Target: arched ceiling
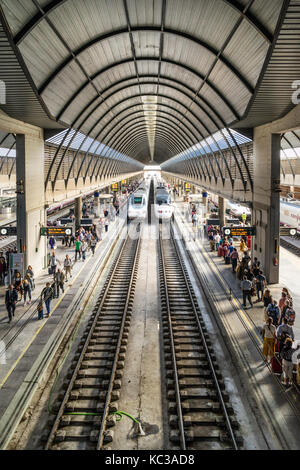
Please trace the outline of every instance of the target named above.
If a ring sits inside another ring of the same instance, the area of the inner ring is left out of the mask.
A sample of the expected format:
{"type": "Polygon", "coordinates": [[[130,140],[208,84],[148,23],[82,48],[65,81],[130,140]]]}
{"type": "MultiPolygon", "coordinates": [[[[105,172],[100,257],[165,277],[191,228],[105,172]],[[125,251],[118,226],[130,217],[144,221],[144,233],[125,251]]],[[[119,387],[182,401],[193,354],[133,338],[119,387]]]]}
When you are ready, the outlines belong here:
{"type": "Polygon", "coordinates": [[[147,164],[151,158],[159,164],[217,131],[242,120],[256,94],[258,86],[275,44],[289,2],[284,0],[0,0],[2,19],[34,87],[35,92],[50,117],[58,122],[81,132],[147,164]]]}

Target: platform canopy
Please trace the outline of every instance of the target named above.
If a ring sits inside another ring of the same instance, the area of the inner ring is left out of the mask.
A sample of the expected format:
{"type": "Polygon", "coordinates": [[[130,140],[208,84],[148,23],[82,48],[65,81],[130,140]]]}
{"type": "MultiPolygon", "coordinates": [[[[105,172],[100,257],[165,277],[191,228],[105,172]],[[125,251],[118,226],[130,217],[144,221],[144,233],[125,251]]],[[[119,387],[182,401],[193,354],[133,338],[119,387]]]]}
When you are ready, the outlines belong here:
{"type": "MultiPolygon", "coordinates": [[[[160,164],[222,129],[229,127],[251,127],[277,118],[292,106],[290,96],[285,95],[277,101],[271,98],[291,84],[293,70],[288,68],[287,60],[292,62],[294,50],[287,59],[279,55],[276,62],[278,74],[273,83],[264,79],[274,56],[287,15],[299,14],[296,1],[271,0],[0,0],[2,25],[0,57],[7,82],[8,100],[1,108],[10,115],[19,118],[23,109],[27,121],[49,129],[63,127],[73,129],[146,164],[151,160],[160,164]],[[22,76],[18,83],[14,82],[14,94],[9,91],[14,79],[12,67],[22,76]],[[13,62],[7,55],[8,50],[18,59],[13,62]],[[267,100],[258,93],[263,85],[267,100]],[[252,109],[263,111],[250,114],[252,109]],[[22,93],[26,82],[26,94],[22,93]]],[[[288,35],[285,45],[294,38],[288,35]]]]}

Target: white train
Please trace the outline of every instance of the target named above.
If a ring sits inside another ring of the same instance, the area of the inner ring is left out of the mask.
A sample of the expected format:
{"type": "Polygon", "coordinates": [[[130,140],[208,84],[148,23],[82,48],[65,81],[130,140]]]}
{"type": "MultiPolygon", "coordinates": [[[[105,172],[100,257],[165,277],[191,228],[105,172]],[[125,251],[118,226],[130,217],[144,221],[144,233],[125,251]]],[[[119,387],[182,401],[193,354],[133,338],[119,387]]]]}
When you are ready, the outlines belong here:
{"type": "Polygon", "coordinates": [[[156,218],[160,220],[167,220],[174,219],[174,208],[171,203],[171,199],[168,191],[162,184],[158,184],[155,189],[154,202],[154,213],[156,218]]]}
{"type": "Polygon", "coordinates": [[[246,206],[240,205],[242,204],[232,202],[230,201],[226,201],[226,208],[229,212],[235,216],[240,217],[241,217],[244,212],[248,218],[249,217],[251,216],[251,210],[246,206]]]}
{"type": "Polygon", "coordinates": [[[128,203],[128,207],[127,218],[128,220],[139,219],[145,219],[147,215],[148,203],[149,185],[143,182],[134,193],[130,197],[128,203]]]}
{"type": "Polygon", "coordinates": [[[297,228],[298,233],[300,233],[300,205],[299,201],[293,200],[295,201],[289,200],[291,201],[288,201],[282,198],[281,200],[280,209],[280,223],[295,228],[297,228]]]}

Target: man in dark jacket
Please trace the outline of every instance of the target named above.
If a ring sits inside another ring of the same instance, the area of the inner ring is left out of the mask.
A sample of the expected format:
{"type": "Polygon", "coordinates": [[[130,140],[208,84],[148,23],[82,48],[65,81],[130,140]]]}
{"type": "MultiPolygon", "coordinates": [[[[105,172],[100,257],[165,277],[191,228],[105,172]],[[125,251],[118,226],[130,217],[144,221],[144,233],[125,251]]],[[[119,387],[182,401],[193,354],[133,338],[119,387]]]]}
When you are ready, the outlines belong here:
{"type": "Polygon", "coordinates": [[[18,299],[18,295],[16,290],[12,284],[10,284],[7,291],[6,290],[5,298],[5,302],[8,314],[9,321],[7,322],[10,323],[12,319],[12,316],[14,316],[15,309],[16,307],[16,303],[18,299]]]}

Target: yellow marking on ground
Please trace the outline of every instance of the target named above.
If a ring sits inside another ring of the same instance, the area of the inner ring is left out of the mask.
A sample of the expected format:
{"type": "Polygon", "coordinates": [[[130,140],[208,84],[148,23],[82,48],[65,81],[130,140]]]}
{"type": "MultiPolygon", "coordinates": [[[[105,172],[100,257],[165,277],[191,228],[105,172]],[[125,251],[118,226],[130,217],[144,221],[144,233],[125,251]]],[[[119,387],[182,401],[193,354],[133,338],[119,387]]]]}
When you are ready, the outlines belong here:
{"type": "MultiPolygon", "coordinates": [[[[48,320],[59,305],[63,299],[68,289],[66,289],[62,296],[56,304],[53,309],[50,313],[46,320],[38,329],[35,333],[30,341],[17,359],[3,380],[0,385],[0,389],[1,389],[15,368],[26,352],[34,340],[46,324],[48,320]]],[[[83,265],[72,281],[72,285],[75,282],[82,270],[85,266],[85,262],[83,265]]],[[[85,259],[88,260],[88,258],[85,259]]]]}

